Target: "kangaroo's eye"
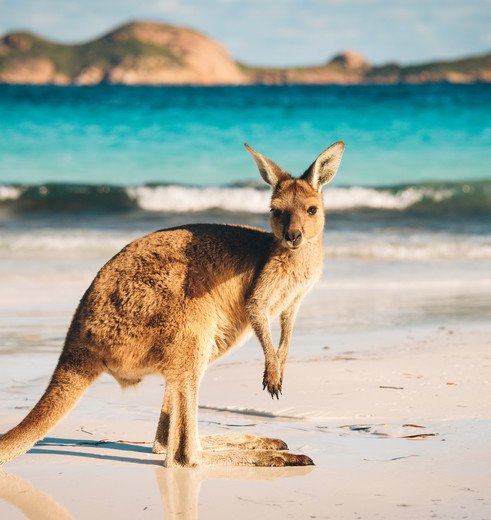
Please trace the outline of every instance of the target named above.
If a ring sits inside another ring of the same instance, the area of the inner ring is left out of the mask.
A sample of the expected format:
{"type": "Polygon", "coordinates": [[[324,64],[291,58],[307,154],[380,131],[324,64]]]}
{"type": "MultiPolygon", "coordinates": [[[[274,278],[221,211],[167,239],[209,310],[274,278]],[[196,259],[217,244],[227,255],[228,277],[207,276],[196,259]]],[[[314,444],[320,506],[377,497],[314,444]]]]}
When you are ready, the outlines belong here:
{"type": "Polygon", "coordinates": [[[311,207],[306,211],[311,215],[315,215],[317,212],[317,207],[313,206],[311,207]]]}
{"type": "Polygon", "coordinates": [[[271,213],[272,213],[274,217],[279,217],[281,214],[282,213],[281,210],[277,209],[273,209],[275,208],[271,209],[271,213]]]}

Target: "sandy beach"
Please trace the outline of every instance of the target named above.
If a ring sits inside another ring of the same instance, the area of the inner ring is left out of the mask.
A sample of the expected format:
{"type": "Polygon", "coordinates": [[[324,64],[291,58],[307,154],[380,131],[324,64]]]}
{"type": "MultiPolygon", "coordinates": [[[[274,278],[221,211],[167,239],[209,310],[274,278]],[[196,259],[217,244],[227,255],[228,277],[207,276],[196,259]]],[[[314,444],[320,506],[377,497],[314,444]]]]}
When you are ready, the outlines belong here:
{"type": "MultiPolygon", "coordinates": [[[[294,333],[281,399],[273,400],[262,389],[262,353],[254,338],[209,368],[201,385],[199,426],[201,434],[247,432],[284,439],[291,451],[311,456],[316,465],[310,468],[211,468],[168,470],[162,466],[163,457],[151,452],[165,381],[150,377],[137,388],[123,392],[110,376],[104,376],[91,387],[76,407],[44,440],[28,453],[5,465],[0,474],[0,518],[10,519],[121,518],[211,519],[220,518],[453,518],[491,519],[491,340],[489,318],[490,277],[487,263],[362,263],[327,260],[324,276],[303,304],[294,333]]],[[[0,433],[15,425],[39,398],[51,374],[74,306],[103,259],[32,259],[16,257],[16,277],[5,261],[0,275],[3,289],[0,297],[2,344],[0,367],[0,433]]]]}

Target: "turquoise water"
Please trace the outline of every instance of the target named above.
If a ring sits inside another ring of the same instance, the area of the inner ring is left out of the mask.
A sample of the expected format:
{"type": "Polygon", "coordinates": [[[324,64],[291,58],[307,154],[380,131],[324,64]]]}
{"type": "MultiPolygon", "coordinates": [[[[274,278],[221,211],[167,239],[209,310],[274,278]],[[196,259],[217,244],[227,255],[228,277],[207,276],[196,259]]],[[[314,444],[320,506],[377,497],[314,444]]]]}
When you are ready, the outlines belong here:
{"type": "Polygon", "coordinates": [[[344,140],[347,147],[337,176],[324,192],[328,215],[326,255],[334,257],[417,260],[491,260],[491,84],[461,85],[437,84],[433,85],[354,86],[221,87],[217,88],[100,86],[94,87],[0,86],[0,247],[6,254],[97,250],[112,251],[138,235],[163,227],[195,221],[237,222],[268,228],[269,193],[243,145],[245,141],[294,175],[301,174],[319,153],[335,141],[344,140]]]}
{"type": "Polygon", "coordinates": [[[219,186],[257,180],[257,171],[243,147],[245,141],[295,175],[301,173],[320,152],[336,140],[344,140],[347,146],[341,173],[335,183],[344,186],[388,186],[429,181],[491,180],[491,85],[438,85],[339,87],[335,86],[183,88],[148,88],[105,86],[78,88],[0,86],[0,183],[38,184],[47,182],[134,185],[149,183],[176,183],[197,186],[219,186]]]}

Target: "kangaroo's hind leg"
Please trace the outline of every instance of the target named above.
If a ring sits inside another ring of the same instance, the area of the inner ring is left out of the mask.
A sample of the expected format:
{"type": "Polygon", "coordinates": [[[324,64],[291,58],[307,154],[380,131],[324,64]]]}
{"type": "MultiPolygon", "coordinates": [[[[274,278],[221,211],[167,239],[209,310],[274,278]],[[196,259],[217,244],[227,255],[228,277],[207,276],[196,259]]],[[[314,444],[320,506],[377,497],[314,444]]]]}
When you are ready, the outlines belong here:
{"type": "Polygon", "coordinates": [[[202,450],[197,426],[199,377],[182,375],[176,380],[167,380],[161,416],[153,449],[159,449],[159,453],[166,451],[165,467],[207,465],[230,466],[302,466],[313,465],[312,461],[308,456],[293,454],[286,451],[287,447],[285,443],[278,439],[263,438],[248,434],[232,434],[204,436],[202,450]]]}
{"type": "Polygon", "coordinates": [[[201,447],[198,433],[197,420],[198,406],[197,397],[199,385],[199,378],[194,374],[180,374],[179,378],[167,380],[163,406],[169,405],[170,414],[164,411],[159,422],[159,427],[157,431],[159,445],[164,445],[166,425],[168,420],[166,459],[165,463],[166,467],[181,466],[195,466],[199,464],[201,447]]]}
{"type": "Polygon", "coordinates": [[[166,383],[166,385],[162,407],[158,425],[155,438],[153,445],[153,453],[160,454],[165,453],[167,450],[169,430],[171,407],[171,400],[170,398],[171,392],[166,383]]]}
{"type": "MultiPolygon", "coordinates": [[[[203,449],[210,450],[245,449],[269,449],[284,450],[288,449],[286,443],[279,439],[262,437],[251,434],[243,433],[232,433],[228,434],[217,434],[204,436],[200,438],[200,442],[203,449]]],[[[153,445],[153,453],[159,454],[163,454],[167,452],[171,409],[171,390],[166,386],[161,412],[155,438],[153,445]]]]}

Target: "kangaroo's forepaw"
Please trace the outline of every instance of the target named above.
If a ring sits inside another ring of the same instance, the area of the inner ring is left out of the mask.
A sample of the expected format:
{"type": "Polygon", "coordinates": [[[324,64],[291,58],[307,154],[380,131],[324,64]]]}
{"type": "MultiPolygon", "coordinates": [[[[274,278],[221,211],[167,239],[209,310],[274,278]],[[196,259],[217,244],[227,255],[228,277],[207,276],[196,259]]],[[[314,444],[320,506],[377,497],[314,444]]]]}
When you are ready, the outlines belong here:
{"type": "Polygon", "coordinates": [[[283,393],[282,392],[282,378],[279,370],[270,369],[266,368],[264,373],[263,380],[263,390],[266,389],[270,393],[272,398],[277,397],[275,398],[279,399],[279,394],[283,393]]]}

